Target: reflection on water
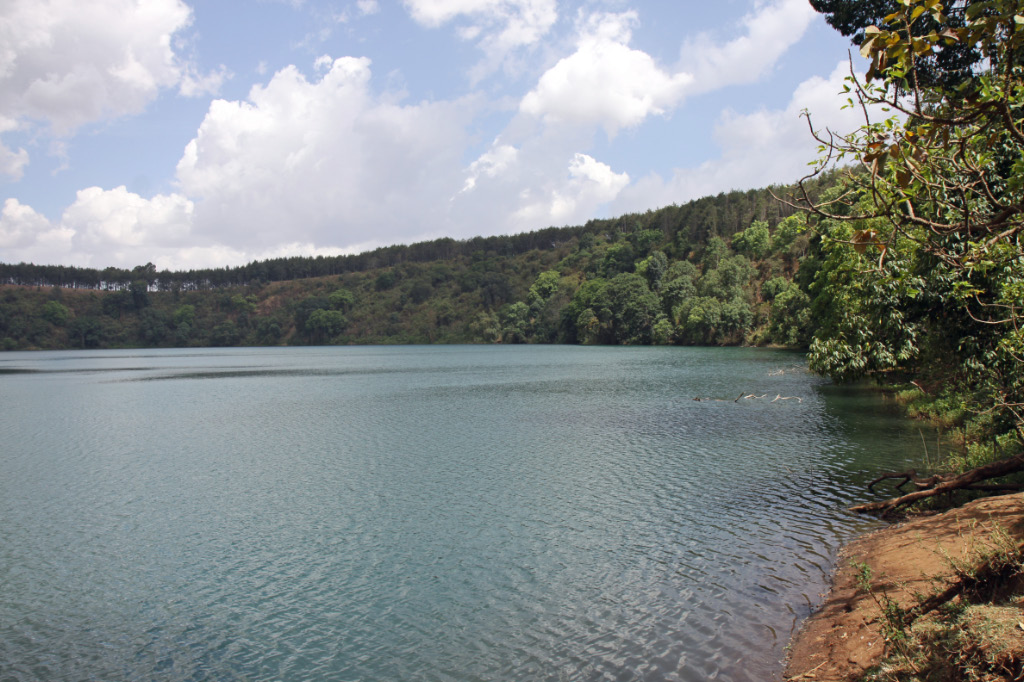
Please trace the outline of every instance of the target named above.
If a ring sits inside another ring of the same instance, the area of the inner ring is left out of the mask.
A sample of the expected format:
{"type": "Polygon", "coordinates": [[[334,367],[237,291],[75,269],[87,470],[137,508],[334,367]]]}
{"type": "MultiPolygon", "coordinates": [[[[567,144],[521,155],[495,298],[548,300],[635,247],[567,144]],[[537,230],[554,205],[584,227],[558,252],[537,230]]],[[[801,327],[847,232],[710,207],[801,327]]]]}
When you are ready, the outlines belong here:
{"type": "Polygon", "coordinates": [[[205,680],[481,680],[508,679],[626,680],[764,680],[778,675],[788,636],[822,591],[838,545],[872,523],[844,513],[879,469],[901,468],[922,449],[916,427],[900,421],[866,391],[837,389],[804,372],[800,355],[741,349],[511,347],[390,347],[0,354],[3,443],[0,464],[0,678],[6,680],[136,679],[205,680]]]}

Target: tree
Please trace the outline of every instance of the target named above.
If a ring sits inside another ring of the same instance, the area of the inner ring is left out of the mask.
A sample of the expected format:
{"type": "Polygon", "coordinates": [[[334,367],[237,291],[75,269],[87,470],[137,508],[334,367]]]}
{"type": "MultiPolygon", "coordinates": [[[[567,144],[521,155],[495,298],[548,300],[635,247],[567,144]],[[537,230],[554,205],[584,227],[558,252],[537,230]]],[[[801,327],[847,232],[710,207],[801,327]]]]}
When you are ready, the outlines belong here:
{"type": "Polygon", "coordinates": [[[305,330],[313,342],[320,343],[331,340],[342,332],[348,324],[347,319],[341,311],[336,310],[316,309],[310,313],[305,323],[305,330]]]}
{"type": "Polygon", "coordinates": [[[812,327],[810,301],[809,296],[796,285],[790,282],[786,282],[785,286],[775,295],[770,310],[768,336],[771,342],[790,347],[805,347],[809,341],[810,331],[812,327]]]}
{"type": "Polygon", "coordinates": [[[328,300],[332,308],[346,313],[354,304],[355,299],[353,294],[349,289],[342,288],[331,292],[328,296],[328,300]]]}
{"type": "MultiPolygon", "coordinates": [[[[898,13],[902,5],[900,0],[810,0],[810,4],[817,11],[824,14],[827,22],[845,36],[851,37],[854,44],[860,46],[869,38],[869,28],[886,24],[886,18],[898,13]]],[[[958,41],[939,50],[926,54],[922,53],[913,65],[917,79],[922,86],[944,85],[948,87],[954,87],[971,78],[973,68],[982,58],[981,53],[970,42],[958,41]]],[[[929,15],[914,23],[908,31],[904,30],[901,36],[901,42],[911,43],[912,39],[926,36],[933,31],[940,33],[945,30],[964,27],[968,8],[983,4],[977,0],[969,0],[955,3],[944,15],[929,15]]]]}
{"type": "Polygon", "coordinates": [[[812,288],[815,310],[821,324],[811,345],[811,367],[841,380],[865,376],[928,376],[955,393],[974,417],[975,434],[1002,444],[991,451],[1019,452],[1024,445],[1024,183],[1022,109],[1024,105],[1024,74],[1021,69],[1024,17],[1016,0],[956,3],[948,14],[938,0],[901,0],[879,25],[865,28],[861,52],[872,64],[864,80],[848,78],[849,103],[864,112],[864,124],[851,135],[814,131],[824,153],[817,174],[834,161],[854,160],[859,164],[843,174],[841,187],[819,202],[803,192],[804,205],[817,217],[824,258],[812,288]],[[962,79],[925,78],[925,67],[940,64],[947,51],[976,51],[981,58],[962,79]],[[890,117],[876,121],[868,113],[884,106],[890,117]]]}
{"type": "Polygon", "coordinates": [[[211,331],[209,338],[209,343],[213,346],[224,347],[237,345],[241,339],[241,335],[237,327],[234,322],[227,320],[215,326],[211,331]]]}
{"type": "Polygon", "coordinates": [[[149,308],[145,308],[139,315],[138,322],[138,337],[145,345],[160,345],[168,334],[168,317],[166,313],[149,308]]]}
{"type": "Polygon", "coordinates": [[[767,256],[771,249],[771,235],[766,221],[754,221],[747,229],[733,237],[733,248],[738,252],[756,260],[760,260],[767,256]]]}
{"type": "Polygon", "coordinates": [[[626,344],[649,344],[652,340],[652,328],[660,313],[660,300],[656,294],[650,290],[646,280],[636,273],[623,273],[618,275],[609,282],[607,289],[614,342],[626,344]]]}
{"type": "Polygon", "coordinates": [[[69,309],[64,305],[56,301],[50,300],[42,307],[41,314],[45,320],[58,327],[62,327],[66,325],[68,321],[70,313],[69,309]]]}
{"type": "Polygon", "coordinates": [[[90,316],[75,317],[68,326],[68,333],[69,339],[77,348],[94,348],[99,346],[102,339],[102,326],[100,322],[96,317],[90,316]]]}
{"type": "Polygon", "coordinates": [[[129,287],[132,303],[136,311],[141,310],[150,304],[148,292],[148,284],[146,280],[139,279],[132,282],[129,287]]]}
{"type": "Polygon", "coordinates": [[[525,343],[528,335],[528,318],[529,308],[524,302],[516,302],[504,306],[499,312],[499,322],[501,326],[500,341],[504,343],[525,343]]]}
{"type": "Polygon", "coordinates": [[[637,273],[646,278],[652,290],[659,291],[666,271],[668,267],[668,260],[665,254],[660,251],[653,251],[648,257],[638,263],[636,269],[637,273]]]}
{"type": "Polygon", "coordinates": [[[527,297],[527,302],[530,306],[541,305],[548,300],[558,287],[561,277],[557,271],[549,270],[540,273],[530,288],[527,297]]]}

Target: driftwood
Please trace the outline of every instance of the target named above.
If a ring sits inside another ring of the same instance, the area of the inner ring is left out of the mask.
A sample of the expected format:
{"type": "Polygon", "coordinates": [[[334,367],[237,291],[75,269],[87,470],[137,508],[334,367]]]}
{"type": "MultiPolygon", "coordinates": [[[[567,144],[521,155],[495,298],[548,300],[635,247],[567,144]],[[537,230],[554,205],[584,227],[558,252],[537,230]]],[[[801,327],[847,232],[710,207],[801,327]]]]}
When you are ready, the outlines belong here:
{"type": "MultiPolygon", "coordinates": [[[[753,394],[742,393],[732,402],[737,403],[741,400],[757,400],[767,398],[768,394],[759,395],[753,394]]],[[[802,398],[794,396],[787,397],[777,393],[777,396],[769,402],[773,403],[780,400],[796,400],[802,404],[802,398]]],[[[694,397],[692,401],[701,402],[728,402],[727,399],[694,397]]]]}
{"type": "Polygon", "coordinates": [[[958,475],[941,476],[937,475],[922,479],[917,477],[915,470],[883,475],[870,483],[867,488],[873,490],[875,485],[884,480],[891,479],[903,479],[896,487],[899,491],[909,482],[917,489],[912,492],[886,500],[854,506],[851,511],[862,513],[877,513],[883,516],[892,512],[901,507],[929,497],[958,490],[979,490],[991,492],[1012,492],[1024,489],[1020,485],[1004,484],[985,484],[981,482],[1024,470],[1024,453],[981,466],[958,475]]]}

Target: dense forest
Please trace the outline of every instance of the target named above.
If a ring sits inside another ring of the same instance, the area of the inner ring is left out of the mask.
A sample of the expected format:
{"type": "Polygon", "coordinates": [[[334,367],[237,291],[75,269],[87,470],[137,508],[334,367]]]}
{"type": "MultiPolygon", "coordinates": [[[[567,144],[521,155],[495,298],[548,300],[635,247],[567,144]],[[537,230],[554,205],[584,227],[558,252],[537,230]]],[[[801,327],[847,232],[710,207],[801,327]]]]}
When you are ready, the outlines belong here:
{"type": "MultiPolygon", "coordinates": [[[[653,211],[519,235],[429,242],[388,247],[353,256],[275,259],[233,268],[180,272],[157,271],[153,264],[106,270],[26,264],[0,264],[0,344],[7,349],[219,346],[295,344],[444,343],[765,344],[805,345],[810,337],[809,290],[816,261],[812,235],[805,231],[803,214],[775,198],[770,190],[727,193],[653,211]]],[[[774,188],[775,195],[791,194],[795,188],[774,188]]]]}

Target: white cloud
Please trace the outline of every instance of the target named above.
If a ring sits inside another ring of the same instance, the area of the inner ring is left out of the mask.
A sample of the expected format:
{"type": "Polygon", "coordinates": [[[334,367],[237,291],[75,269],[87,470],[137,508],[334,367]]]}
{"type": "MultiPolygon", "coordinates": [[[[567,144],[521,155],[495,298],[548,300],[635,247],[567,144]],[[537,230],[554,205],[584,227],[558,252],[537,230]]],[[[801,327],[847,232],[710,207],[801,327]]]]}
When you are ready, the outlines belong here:
{"type": "Polygon", "coordinates": [[[665,114],[681,101],[692,77],[684,73],[670,74],[660,68],[648,54],[630,48],[631,26],[637,20],[634,12],[621,14],[605,14],[592,16],[583,24],[576,51],[553,66],[541,77],[536,87],[522,99],[519,111],[542,119],[548,124],[593,125],[602,126],[611,138],[621,129],[637,126],[649,116],[665,114]]]}
{"type": "Polygon", "coordinates": [[[231,72],[224,66],[205,74],[200,74],[193,66],[189,65],[185,69],[179,85],[179,93],[186,97],[200,97],[206,95],[214,95],[219,92],[225,80],[232,77],[231,72]]]}
{"type": "MultiPolygon", "coordinates": [[[[17,152],[13,151],[0,142],[0,173],[13,180],[20,180],[23,174],[23,168],[29,163],[29,157],[28,153],[24,148],[20,148],[17,152]]],[[[15,120],[0,115],[0,134],[16,130],[18,126],[15,120]]]]}
{"type": "Polygon", "coordinates": [[[813,77],[804,81],[796,88],[788,105],[782,110],[759,110],[746,114],[726,109],[715,126],[714,136],[722,151],[720,158],[705,162],[696,168],[677,169],[668,181],[655,174],[644,177],[620,194],[613,206],[614,212],[621,213],[682,202],[723,191],[793,182],[809,172],[808,163],[817,157],[817,142],[811,137],[803,111],[810,111],[816,129],[827,127],[840,132],[851,132],[863,123],[857,109],[841,109],[846,100],[840,94],[845,77],[849,75],[849,63],[840,62],[828,78],[813,77]]]}
{"type": "Polygon", "coordinates": [[[800,40],[808,27],[817,15],[806,0],[779,0],[773,4],[760,6],[755,13],[748,15],[740,22],[746,33],[720,45],[709,35],[704,34],[683,44],[681,60],[682,67],[694,75],[693,93],[719,89],[726,86],[756,82],[774,67],[779,58],[793,45],[800,40]]]}
{"type": "Polygon", "coordinates": [[[17,199],[10,198],[5,201],[0,217],[0,248],[7,249],[13,249],[28,246],[52,231],[52,226],[45,216],[40,215],[30,207],[19,203],[17,199]]]}
{"type": "Polygon", "coordinates": [[[161,195],[146,199],[121,187],[110,190],[93,187],[78,191],[75,202],[64,211],[59,222],[54,223],[17,199],[7,199],[0,214],[0,261],[70,264],[87,267],[130,267],[152,261],[161,269],[188,269],[243,264],[252,260],[300,253],[314,255],[338,253],[337,249],[319,249],[310,244],[290,243],[262,251],[254,251],[222,244],[196,233],[193,223],[194,203],[179,194],[161,195]]]}
{"type": "Polygon", "coordinates": [[[47,121],[58,135],[67,134],[84,123],[111,116],[138,112],[155,97],[159,89],[176,85],[182,77],[181,66],[171,47],[171,36],[190,24],[192,11],[180,0],[151,0],[142,4],[131,0],[106,0],[83,3],[78,0],[6,0],[0,11],[0,72],[0,115],[47,121]]]}
{"type": "Polygon", "coordinates": [[[425,26],[434,28],[462,18],[465,22],[457,28],[457,34],[466,41],[479,39],[479,46],[487,56],[484,62],[472,69],[473,80],[478,80],[501,64],[510,52],[518,48],[535,45],[550,31],[558,19],[557,0],[403,0],[414,20],[425,26]]]}
{"type": "Polygon", "coordinates": [[[536,193],[528,191],[521,196],[525,203],[512,217],[513,224],[517,223],[528,229],[537,229],[551,225],[564,225],[582,222],[593,215],[600,206],[614,199],[629,183],[629,176],[625,173],[617,174],[607,165],[585,154],[576,153],[569,164],[567,175],[550,184],[535,198],[536,193]]]}
{"type": "Polygon", "coordinates": [[[467,169],[464,187],[452,200],[453,222],[463,230],[450,236],[467,237],[482,233],[481,225],[486,227],[485,234],[514,233],[539,229],[550,226],[581,223],[595,216],[629,184],[630,179],[627,173],[617,173],[608,165],[584,153],[564,153],[560,141],[542,137],[530,140],[521,148],[515,148],[498,140],[467,169]]]}
{"type": "Polygon", "coordinates": [[[17,152],[12,151],[0,142],[0,174],[6,175],[13,180],[20,180],[23,175],[23,170],[29,161],[29,154],[24,148],[20,148],[17,152]]]}
{"type": "Polygon", "coordinates": [[[186,245],[192,237],[193,202],[180,194],[158,195],[148,200],[121,187],[106,191],[96,187],[79,190],[75,201],[63,214],[62,225],[75,231],[75,245],[88,252],[97,253],[111,252],[115,254],[122,249],[134,249],[138,247],[155,248],[186,245]]]}
{"type": "Polygon", "coordinates": [[[468,175],[463,188],[463,192],[472,190],[481,176],[494,178],[509,168],[518,159],[518,150],[510,145],[501,144],[496,142],[494,147],[482,155],[468,167],[468,175]]]}
{"type": "Polygon", "coordinates": [[[377,0],[357,0],[357,8],[362,15],[369,15],[379,13],[379,5],[377,0]]]}
{"type": "MultiPolygon", "coordinates": [[[[318,57],[307,72],[291,65],[260,81],[243,100],[214,100],[177,165],[177,192],[145,198],[120,187],[83,189],[55,223],[11,198],[0,218],[0,261],[27,260],[130,267],[150,260],[162,267],[218,266],[277,256],[343,253],[439,236],[461,238],[578,223],[611,211],[642,210],[736,187],[741,188],[797,178],[815,152],[798,111],[807,106],[817,113],[837,104],[838,76],[804,82],[783,111],[723,111],[713,134],[722,149],[720,158],[663,178],[653,174],[637,180],[596,158],[595,134],[603,127],[609,138],[678,109],[693,93],[763,77],[807,24],[802,0],[772,0],[743,21],[743,36],[715,45],[707,35],[687,44],[684,60],[671,69],[631,45],[638,18],[635,12],[580,14],[567,35],[543,40],[548,68],[528,93],[497,89],[449,101],[406,101],[402,85],[389,92],[374,79],[369,59],[318,57]],[[511,113],[511,120],[483,153],[476,146],[495,135],[494,117],[511,113]]],[[[0,133],[30,129],[36,121],[67,132],[86,122],[139,110],[163,88],[194,95],[212,90],[231,75],[224,69],[203,76],[169,47],[191,16],[180,0],[130,4],[133,12],[153,14],[148,35],[164,47],[157,62],[133,52],[132,59],[118,59],[132,40],[117,48],[107,34],[87,26],[82,35],[98,35],[92,69],[97,75],[96,105],[84,103],[79,111],[32,109],[9,75],[25,71],[24,55],[41,61],[49,48],[55,64],[72,74],[78,67],[63,47],[52,48],[55,35],[72,35],[70,27],[21,32],[17,43],[4,43],[8,9],[0,9],[0,133]],[[132,95],[122,101],[103,78],[132,95]],[[185,8],[182,17],[159,10],[185,8]]],[[[495,56],[538,43],[557,22],[556,0],[404,0],[412,16],[424,26],[450,25],[455,33],[495,56]]],[[[27,161],[27,152],[0,147],[0,175],[18,176],[27,161]]],[[[42,0],[39,4],[75,17],[71,0],[42,0]]],[[[373,0],[351,5],[351,13],[380,9],[373,0]]],[[[27,2],[12,0],[20,13],[35,16],[27,2]]],[[[102,0],[103,7],[119,6],[128,0],[102,0]]],[[[630,141],[610,140],[609,148],[630,141]]]]}
{"type": "Polygon", "coordinates": [[[48,219],[28,206],[19,203],[17,199],[10,198],[5,201],[0,218],[0,260],[13,263],[22,262],[49,263],[66,262],[66,257],[71,249],[72,230],[52,225],[48,219]]]}
{"type": "MultiPolygon", "coordinates": [[[[173,37],[192,23],[191,9],[181,0],[90,0],[6,0],[0,3],[0,135],[15,128],[30,130],[41,124],[47,134],[66,137],[85,124],[140,112],[164,89],[177,87],[183,96],[197,96],[214,92],[229,75],[224,67],[202,75],[192,62],[175,53],[173,37]]],[[[15,152],[0,144],[0,172],[17,181],[30,158],[24,148],[15,152]]]]}
{"type": "Polygon", "coordinates": [[[387,235],[387,241],[409,239],[447,231],[447,201],[465,183],[461,157],[467,143],[465,128],[477,105],[473,99],[404,105],[370,91],[371,72],[369,59],[347,57],[334,60],[318,80],[310,81],[293,66],[277,72],[267,85],[253,87],[247,101],[214,100],[194,139],[187,146],[176,170],[182,192],[196,200],[196,227],[224,243],[262,249],[290,241],[342,246],[366,239],[367,235],[387,235]]]}

